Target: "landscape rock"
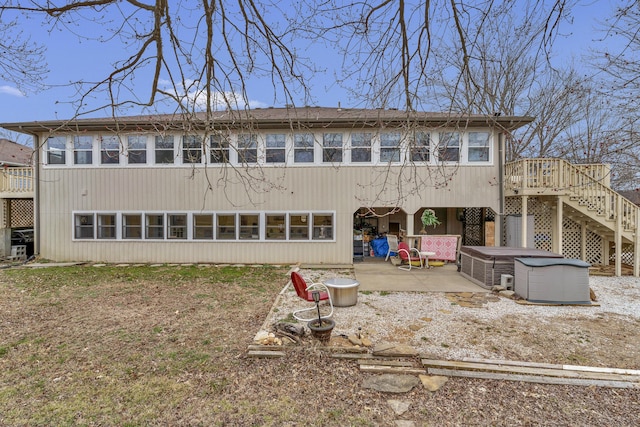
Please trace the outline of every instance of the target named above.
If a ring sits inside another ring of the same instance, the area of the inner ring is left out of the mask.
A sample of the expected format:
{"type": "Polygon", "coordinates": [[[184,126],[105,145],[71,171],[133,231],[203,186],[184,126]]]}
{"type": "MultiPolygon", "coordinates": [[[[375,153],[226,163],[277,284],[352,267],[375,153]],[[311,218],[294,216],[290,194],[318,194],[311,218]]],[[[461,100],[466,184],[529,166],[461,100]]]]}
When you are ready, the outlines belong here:
{"type": "Polygon", "coordinates": [[[381,375],[368,377],[363,382],[363,388],[372,389],[383,392],[396,393],[404,393],[409,391],[414,387],[420,384],[420,381],[417,377],[410,375],[383,374],[381,375]]]}
{"type": "Polygon", "coordinates": [[[419,375],[419,378],[425,388],[430,391],[434,392],[438,390],[448,381],[448,377],[443,376],[439,376],[419,375]]]}
{"type": "Polygon", "coordinates": [[[395,414],[399,416],[403,414],[408,410],[410,406],[410,402],[408,401],[396,400],[387,400],[388,404],[390,405],[393,410],[395,414]]]}
{"type": "Polygon", "coordinates": [[[418,351],[414,348],[405,344],[395,343],[383,343],[378,345],[373,348],[373,354],[377,356],[409,357],[418,356],[418,351]]]}
{"type": "Polygon", "coordinates": [[[510,290],[503,290],[505,291],[500,291],[499,294],[500,295],[507,298],[513,298],[513,297],[515,294],[515,292],[510,290]]]}

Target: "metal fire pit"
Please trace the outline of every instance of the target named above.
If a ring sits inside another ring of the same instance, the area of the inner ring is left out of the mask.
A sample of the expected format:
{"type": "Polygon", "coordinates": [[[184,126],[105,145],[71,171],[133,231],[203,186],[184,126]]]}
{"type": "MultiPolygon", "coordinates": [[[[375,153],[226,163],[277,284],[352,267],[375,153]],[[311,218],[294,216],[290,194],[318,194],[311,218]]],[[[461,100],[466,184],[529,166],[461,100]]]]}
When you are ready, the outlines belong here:
{"type": "Polygon", "coordinates": [[[359,285],[359,282],[353,279],[347,278],[334,278],[324,281],[324,283],[330,291],[333,304],[335,306],[341,307],[352,306],[356,304],[359,285]]]}

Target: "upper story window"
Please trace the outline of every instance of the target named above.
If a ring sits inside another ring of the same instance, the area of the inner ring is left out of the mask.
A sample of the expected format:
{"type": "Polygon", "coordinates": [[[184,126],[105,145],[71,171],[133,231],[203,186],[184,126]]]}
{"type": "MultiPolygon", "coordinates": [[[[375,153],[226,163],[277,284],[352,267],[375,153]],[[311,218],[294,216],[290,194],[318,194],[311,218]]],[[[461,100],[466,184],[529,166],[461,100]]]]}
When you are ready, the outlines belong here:
{"type": "Polygon", "coordinates": [[[370,163],[371,161],[372,137],[372,133],[352,133],[351,136],[351,163],[370,163]]]}
{"type": "Polygon", "coordinates": [[[401,132],[386,132],[380,134],[380,162],[400,162],[400,154],[401,132]]]}
{"type": "Polygon", "coordinates": [[[147,136],[143,135],[129,135],[127,141],[127,160],[128,164],[146,164],[147,160],[147,136]]]}
{"type": "Polygon", "coordinates": [[[343,160],[343,133],[323,133],[323,163],[341,163],[343,160]]]}
{"type": "Polygon", "coordinates": [[[93,139],[92,136],[86,136],[74,136],[74,164],[92,164],[93,139]]]}
{"type": "Polygon", "coordinates": [[[314,163],[314,135],[311,133],[299,133],[294,135],[294,163],[314,163]]]}
{"type": "Polygon", "coordinates": [[[166,135],[162,136],[155,136],[155,164],[173,164],[175,156],[174,151],[174,135],[166,135]]]}
{"type": "Polygon", "coordinates": [[[67,138],[64,136],[56,136],[47,138],[47,164],[62,164],[62,165],[66,164],[66,144],[67,138]]]}
{"type": "Polygon", "coordinates": [[[116,135],[110,135],[108,136],[103,136],[100,141],[101,145],[101,164],[119,164],[120,150],[120,138],[116,135]]]}
{"type": "Polygon", "coordinates": [[[202,162],[202,137],[198,135],[184,135],[183,138],[182,156],[182,160],[183,164],[196,164],[202,162]]]}
{"type": "Polygon", "coordinates": [[[219,134],[215,134],[210,136],[210,163],[214,164],[229,163],[229,146],[230,146],[228,137],[225,135],[219,134]]]}
{"type": "Polygon", "coordinates": [[[490,144],[489,145],[490,135],[488,132],[468,132],[468,162],[488,162],[489,158],[490,144]]]}
{"type": "Polygon", "coordinates": [[[239,134],[238,137],[237,143],[238,163],[251,164],[257,163],[257,136],[254,134],[239,134]]]}
{"type": "Polygon", "coordinates": [[[415,131],[413,141],[410,147],[410,160],[414,162],[428,162],[430,158],[430,134],[426,132],[422,131],[415,131]]]}
{"type": "Polygon", "coordinates": [[[286,163],[286,134],[266,134],[266,163],[286,163]]]}
{"type": "Polygon", "coordinates": [[[442,132],[439,134],[438,151],[438,157],[439,161],[444,162],[460,162],[460,134],[457,132],[442,132]]]}

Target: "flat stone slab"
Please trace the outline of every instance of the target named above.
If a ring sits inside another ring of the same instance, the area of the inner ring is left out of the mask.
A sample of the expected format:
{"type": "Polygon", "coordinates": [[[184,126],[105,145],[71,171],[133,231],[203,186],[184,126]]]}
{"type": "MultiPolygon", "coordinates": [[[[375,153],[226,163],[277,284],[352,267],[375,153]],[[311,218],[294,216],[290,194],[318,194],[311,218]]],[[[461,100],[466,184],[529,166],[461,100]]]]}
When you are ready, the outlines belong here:
{"type": "Polygon", "coordinates": [[[414,348],[405,344],[395,343],[382,343],[375,346],[372,351],[375,356],[402,357],[412,357],[418,355],[418,351],[414,348]]]}
{"type": "Polygon", "coordinates": [[[402,393],[409,392],[414,387],[420,384],[420,381],[418,377],[411,375],[382,374],[377,376],[372,376],[365,379],[363,383],[363,388],[372,389],[383,392],[396,393],[402,393]]]}
{"type": "Polygon", "coordinates": [[[439,376],[419,375],[419,378],[425,388],[430,391],[434,392],[438,390],[448,381],[448,377],[443,376],[439,376]]]}
{"type": "Polygon", "coordinates": [[[388,400],[387,402],[390,406],[396,415],[400,416],[401,415],[408,411],[408,410],[410,406],[410,402],[406,401],[396,400],[388,400]]]}

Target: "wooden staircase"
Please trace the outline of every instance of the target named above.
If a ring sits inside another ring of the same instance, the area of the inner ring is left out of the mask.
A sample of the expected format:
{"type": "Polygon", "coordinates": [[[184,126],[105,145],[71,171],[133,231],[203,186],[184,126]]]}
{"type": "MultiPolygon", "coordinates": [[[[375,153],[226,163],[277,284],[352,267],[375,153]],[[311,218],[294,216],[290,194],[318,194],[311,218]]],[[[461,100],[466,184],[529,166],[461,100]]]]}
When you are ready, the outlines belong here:
{"type": "MultiPolygon", "coordinates": [[[[615,248],[632,247],[634,254],[634,272],[638,276],[638,254],[640,246],[637,232],[640,227],[640,208],[632,202],[610,188],[610,169],[608,165],[598,164],[575,165],[561,159],[546,158],[522,159],[505,165],[505,178],[504,185],[505,197],[540,197],[548,199],[552,198],[564,205],[563,214],[583,223],[587,229],[614,243],[615,248]]],[[[620,265],[619,255],[622,250],[616,250],[616,266],[620,265]]]]}

